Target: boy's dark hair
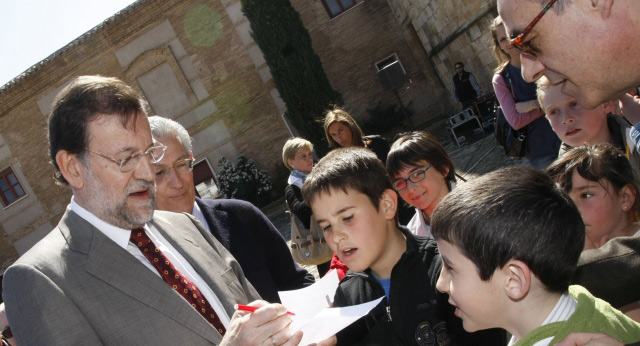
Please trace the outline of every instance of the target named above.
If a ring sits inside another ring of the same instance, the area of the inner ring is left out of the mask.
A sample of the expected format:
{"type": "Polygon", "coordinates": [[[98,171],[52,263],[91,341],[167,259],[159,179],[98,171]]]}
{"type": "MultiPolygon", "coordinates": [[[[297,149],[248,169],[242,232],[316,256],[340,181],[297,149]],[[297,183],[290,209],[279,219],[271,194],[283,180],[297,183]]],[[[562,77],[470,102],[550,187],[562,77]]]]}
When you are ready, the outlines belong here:
{"type": "Polygon", "coordinates": [[[382,163],[372,151],[362,147],[336,148],[319,161],[307,177],[302,189],[303,198],[308,205],[322,192],[329,193],[333,190],[340,189],[346,193],[348,189],[353,189],[366,195],[377,210],[383,192],[388,189],[394,189],[382,163]]]}
{"type": "Polygon", "coordinates": [[[118,116],[124,128],[129,122],[139,116],[147,116],[146,103],[137,91],[117,78],[97,76],[78,76],[57,95],[48,121],[49,129],[50,156],[55,169],[54,177],[61,185],[69,185],[61,173],[56,161],[58,151],[63,150],[76,155],[82,160],[88,146],[89,133],[87,131],[87,124],[102,114],[118,116]]]}
{"type": "Polygon", "coordinates": [[[636,197],[634,204],[631,209],[633,212],[637,211],[640,203],[640,198],[638,198],[638,185],[630,162],[623,152],[612,144],[606,143],[592,145],[587,145],[573,148],[567,152],[551,164],[546,170],[547,174],[551,176],[565,192],[570,193],[573,188],[572,182],[573,174],[577,172],[581,176],[585,179],[596,182],[602,185],[601,179],[607,180],[615,190],[616,192],[620,192],[625,186],[631,185],[635,191],[636,197]]]}
{"type": "Polygon", "coordinates": [[[491,278],[496,269],[503,268],[508,261],[513,259],[523,261],[550,292],[563,292],[567,290],[584,244],[585,229],[580,213],[571,199],[545,173],[529,167],[514,166],[505,168],[486,174],[459,187],[447,195],[438,206],[432,216],[431,231],[436,240],[444,240],[458,247],[462,253],[476,265],[480,278],[485,281],[491,278]]]}
{"type": "Polygon", "coordinates": [[[455,173],[455,167],[453,162],[446,151],[439,142],[432,134],[422,131],[417,131],[403,134],[394,142],[387,157],[386,167],[389,175],[392,179],[394,175],[409,166],[414,166],[418,165],[418,161],[427,161],[441,174],[445,173],[448,168],[448,173],[445,178],[448,184],[456,182],[455,173]]]}

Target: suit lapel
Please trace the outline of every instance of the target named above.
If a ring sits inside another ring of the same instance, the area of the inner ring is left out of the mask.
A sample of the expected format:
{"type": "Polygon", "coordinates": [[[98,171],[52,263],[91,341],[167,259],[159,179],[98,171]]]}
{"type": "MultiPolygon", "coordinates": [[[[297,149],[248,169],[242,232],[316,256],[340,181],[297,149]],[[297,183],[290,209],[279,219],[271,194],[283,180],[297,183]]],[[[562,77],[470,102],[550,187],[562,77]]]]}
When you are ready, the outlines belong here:
{"type": "MultiPolygon", "coordinates": [[[[204,229],[200,229],[189,219],[183,215],[172,213],[163,213],[163,217],[159,217],[157,211],[153,221],[158,230],[185,258],[200,275],[217,296],[230,317],[234,312],[234,305],[238,297],[227,288],[229,278],[223,274],[228,274],[229,266],[221,256],[221,254],[215,251],[209,244],[206,239],[202,236],[202,232],[208,232],[204,229]],[[180,217],[180,224],[184,229],[178,230],[169,227],[174,221],[168,217],[180,217]],[[189,227],[190,230],[185,229],[189,227]]],[[[247,303],[243,301],[239,303],[247,303]]]]}
{"type": "Polygon", "coordinates": [[[213,343],[221,342],[221,337],[209,323],[203,318],[176,292],[158,276],[141,263],[133,256],[115,243],[92,225],[73,212],[67,211],[60,223],[60,228],[73,249],[87,254],[86,270],[99,279],[119,290],[133,299],[145,304],[195,332],[213,343]]]}
{"type": "Polygon", "coordinates": [[[221,232],[221,230],[227,230],[231,229],[227,212],[218,208],[219,204],[215,206],[211,206],[200,199],[196,197],[196,201],[206,220],[213,235],[225,248],[230,249],[230,240],[228,232],[221,232]]]}

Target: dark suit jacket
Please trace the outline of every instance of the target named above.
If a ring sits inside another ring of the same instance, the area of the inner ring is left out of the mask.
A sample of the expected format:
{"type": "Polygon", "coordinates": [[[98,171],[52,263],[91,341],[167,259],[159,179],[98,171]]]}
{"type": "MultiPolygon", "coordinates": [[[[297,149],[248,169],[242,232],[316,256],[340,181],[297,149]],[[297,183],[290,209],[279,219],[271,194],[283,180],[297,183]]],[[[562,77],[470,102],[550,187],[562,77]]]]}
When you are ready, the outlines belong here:
{"type": "Polygon", "coordinates": [[[617,309],[625,305],[640,300],[640,236],[620,237],[612,239],[600,248],[585,251],[581,254],[576,272],[573,277],[572,284],[577,284],[585,287],[595,296],[606,301],[617,309]]]}
{"type": "MultiPolygon", "coordinates": [[[[56,228],[4,272],[3,292],[7,313],[17,344],[27,345],[216,345],[221,342],[222,336],[170,286],[133,256],[68,208],[56,228]]],[[[214,292],[230,317],[235,303],[247,303],[259,298],[258,294],[245,278],[239,265],[227,250],[191,215],[156,211],[151,222],[166,239],[182,254],[214,292]]]]}
{"type": "Polygon", "coordinates": [[[280,302],[277,291],[298,289],[314,283],[314,277],[296,264],[284,239],[280,233],[262,212],[250,203],[241,200],[223,199],[212,200],[196,198],[196,202],[204,215],[212,233],[225,248],[229,250],[239,263],[246,277],[256,289],[263,299],[270,302],[280,302]]]}

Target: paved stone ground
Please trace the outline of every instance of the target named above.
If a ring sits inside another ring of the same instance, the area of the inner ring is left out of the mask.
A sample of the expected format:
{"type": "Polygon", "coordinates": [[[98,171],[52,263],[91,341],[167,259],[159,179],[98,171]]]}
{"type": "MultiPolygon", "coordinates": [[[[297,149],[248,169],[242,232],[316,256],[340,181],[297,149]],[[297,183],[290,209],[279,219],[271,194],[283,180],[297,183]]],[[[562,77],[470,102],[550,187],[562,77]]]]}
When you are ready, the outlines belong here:
{"type": "MultiPolygon", "coordinates": [[[[515,159],[507,157],[500,148],[496,146],[493,134],[492,129],[487,130],[484,134],[479,134],[475,136],[470,136],[469,140],[459,146],[451,139],[446,131],[441,124],[436,124],[430,128],[424,129],[434,134],[445,148],[455,163],[457,173],[464,178],[468,180],[483,174],[505,166],[513,165],[526,164],[527,159],[515,159]]],[[[290,242],[290,219],[286,212],[286,205],[283,197],[264,208],[262,210],[280,231],[285,239],[290,242]]],[[[304,267],[318,278],[316,266],[304,267]]],[[[457,184],[464,184],[460,180],[457,184]]]]}

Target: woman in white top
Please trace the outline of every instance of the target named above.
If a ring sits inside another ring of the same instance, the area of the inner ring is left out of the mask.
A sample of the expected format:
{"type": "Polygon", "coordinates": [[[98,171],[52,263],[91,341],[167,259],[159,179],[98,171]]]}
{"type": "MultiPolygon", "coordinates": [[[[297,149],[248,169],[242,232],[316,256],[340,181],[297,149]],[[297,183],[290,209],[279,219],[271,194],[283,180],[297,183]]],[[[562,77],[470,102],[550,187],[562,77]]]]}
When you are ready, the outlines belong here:
{"type": "Polygon", "coordinates": [[[429,226],[431,215],[442,199],[455,187],[456,177],[454,163],[440,143],[432,134],[422,131],[415,131],[403,135],[394,142],[388,154],[386,165],[387,171],[392,180],[394,188],[406,202],[416,208],[416,213],[406,226],[413,234],[432,238],[429,226]]]}

